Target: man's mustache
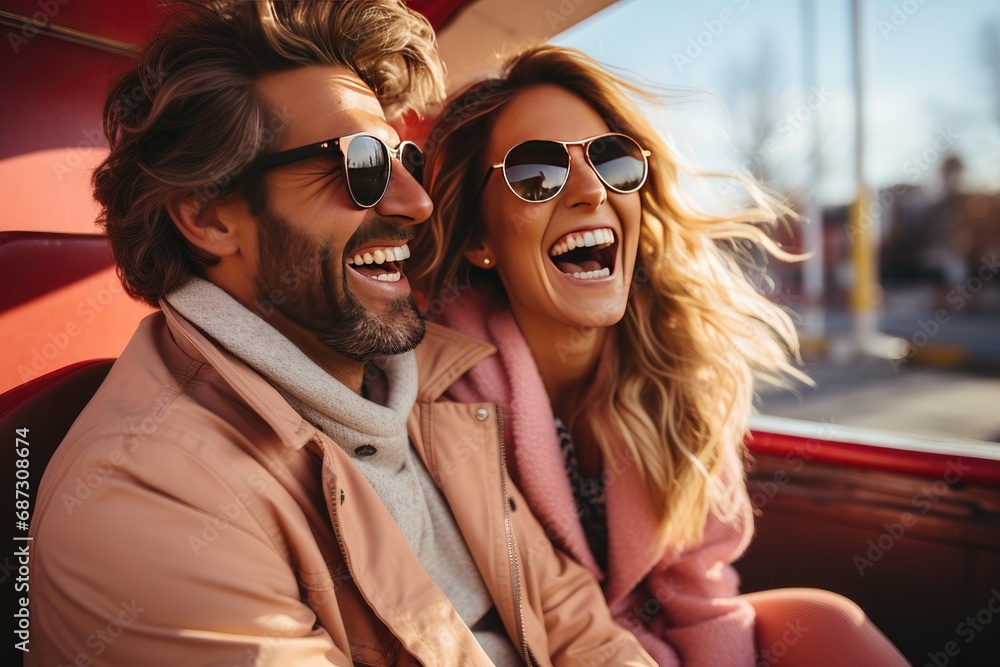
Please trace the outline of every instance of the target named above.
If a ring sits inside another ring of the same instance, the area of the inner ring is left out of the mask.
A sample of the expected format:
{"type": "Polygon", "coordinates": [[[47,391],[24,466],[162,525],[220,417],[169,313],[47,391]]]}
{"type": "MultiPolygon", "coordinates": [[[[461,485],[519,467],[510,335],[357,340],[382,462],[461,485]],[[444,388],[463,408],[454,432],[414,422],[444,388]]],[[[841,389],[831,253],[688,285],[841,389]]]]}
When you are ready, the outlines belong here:
{"type": "Polygon", "coordinates": [[[344,257],[354,255],[354,250],[363,246],[374,240],[387,241],[403,244],[413,239],[414,233],[412,226],[401,227],[380,217],[375,217],[361,225],[345,246],[344,257]]]}

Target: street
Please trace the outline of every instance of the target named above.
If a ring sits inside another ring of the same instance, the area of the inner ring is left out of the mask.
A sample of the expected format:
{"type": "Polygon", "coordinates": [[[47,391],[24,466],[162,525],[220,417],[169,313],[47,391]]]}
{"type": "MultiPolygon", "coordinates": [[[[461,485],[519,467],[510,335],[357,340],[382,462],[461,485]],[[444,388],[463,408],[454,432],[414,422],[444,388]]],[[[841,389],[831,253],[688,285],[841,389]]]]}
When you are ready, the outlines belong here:
{"type": "MultiPolygon", "coordinates": [[[[772,390],[760,393],[760,411],[764,414],[814,421],[826,421],[840,425],[877,428],[909,433],[967,438],[1000,443],[1000,317],[983,315],[952,318],[929,336],[918,333],[932,328],[929,317],[897,312],[883,322],[881,331],[906,339],[914,348],[913,357],[894,361],[868,358],[838,364],[821,354],[804,355],[806,362],[804,370],[818,385],[816,389],[800,385],[799,394],[772,390]]],[[[845,336],[851,322],[846,314],[827,315],[828,336],[845,336]]]]}

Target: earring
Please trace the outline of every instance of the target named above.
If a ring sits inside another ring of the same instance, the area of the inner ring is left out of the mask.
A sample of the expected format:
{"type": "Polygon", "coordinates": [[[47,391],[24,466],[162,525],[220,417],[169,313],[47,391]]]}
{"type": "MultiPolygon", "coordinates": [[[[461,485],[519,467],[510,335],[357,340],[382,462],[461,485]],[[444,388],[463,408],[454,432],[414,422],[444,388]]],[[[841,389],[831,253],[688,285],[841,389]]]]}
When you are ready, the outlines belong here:
{"type": "Polygon", "coordinates": [[[483,258],[482,263],[484,267],[488,266],[492,263],[491,262],[490,258],[486,257],[487,258],[483,258]]]}

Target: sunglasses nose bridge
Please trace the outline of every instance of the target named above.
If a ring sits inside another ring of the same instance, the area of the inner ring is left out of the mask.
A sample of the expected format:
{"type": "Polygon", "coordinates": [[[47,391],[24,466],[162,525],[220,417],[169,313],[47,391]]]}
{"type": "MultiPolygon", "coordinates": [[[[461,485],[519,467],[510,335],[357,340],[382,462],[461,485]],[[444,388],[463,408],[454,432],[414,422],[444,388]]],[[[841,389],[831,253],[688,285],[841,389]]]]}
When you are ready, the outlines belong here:
{"type": "MultiPolygon", "coordinates": [[[[585,180],[579,195],[589,199],[590,193],[598,196],[600,203],[608,198],[608,185],[604,177],[593,163],[590,154],[590,149],[595,139],[589,139],[576,142],[567,142],[563,144],[569,158],[569,168],[562,190],[569,190],[572,181],[585,180]]],[[[582,186],[576,185],[577,190],[582,186]]]]}
{"type": "MultiPolygon", "coordinates": [[[[396,148],[384,144],[391,159],[396,160],[406,173],[419,182],[422,182],[424,162],[425,157],[423,151],[413,142],[404,139],[396,148]]],[[[391,160],[390,161],[390,173],[391,171],[391,160]]]]}
{"type": "Polygon", "coordinates": [[[590,164],[590,160],[588,154],[590,141],[582,141],[578,142],[571,142],[563,143],[563,146],[567,153],[571,167],[574,162],[578,164],[582,163],[586,164],[590,164]]]}

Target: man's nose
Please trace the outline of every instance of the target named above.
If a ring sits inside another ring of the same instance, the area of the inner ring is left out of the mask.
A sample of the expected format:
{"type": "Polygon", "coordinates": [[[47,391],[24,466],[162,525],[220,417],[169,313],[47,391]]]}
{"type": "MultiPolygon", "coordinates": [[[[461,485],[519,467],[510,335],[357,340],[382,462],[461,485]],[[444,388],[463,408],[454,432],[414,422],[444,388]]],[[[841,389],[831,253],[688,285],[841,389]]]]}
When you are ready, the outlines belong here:
{"type": "Polygon", "coordinates": [[[393,219],[400,224],[418,224],[428,219],[433,211],[433,204],[429,196],[418,181],[397,161],[392,166],[390,181],[384,196],[374,209],[380,216],[393,219]]]}

